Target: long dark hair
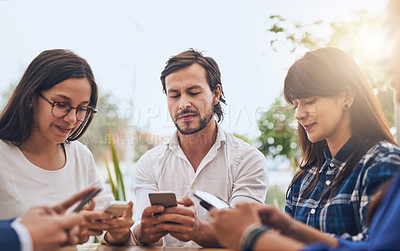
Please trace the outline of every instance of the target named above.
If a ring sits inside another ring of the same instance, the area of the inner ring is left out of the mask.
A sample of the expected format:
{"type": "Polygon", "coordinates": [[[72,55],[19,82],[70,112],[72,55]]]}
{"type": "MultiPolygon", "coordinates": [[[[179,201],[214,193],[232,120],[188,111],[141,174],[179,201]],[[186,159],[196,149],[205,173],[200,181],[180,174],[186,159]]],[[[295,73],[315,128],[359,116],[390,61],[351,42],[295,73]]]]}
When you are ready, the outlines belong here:
{"type": "Polygon", "coordinates": [[[224,97],[224,93],[222,88],[221,75],[219,68],[215,60],[210,57],[206,57],[200,52],[196,51],[192,48],[177,55],[173,56],[168,60],[164,69],[161,74],[160,78],[162,83],[163,91],[166,94],[165,78],[170,74],[176,71],[190,66],[195,63],[199,64],[205,69],[209,86],[212,91],[216,91],[217,85],[221,85],[221,96],[219,101],[214,107],[214,113],[217,117],[219,123],[223,118],[223,112],[220,102],[226,104],[224,97]]]}
{"type": "MultiPolygon", "coordinates": [[[[90,106],[96,107],[98,96],[97,86],[91,68],[86,60],[69,50],[59,49],[42,51],[28,66],[7,104],[0,116],[0,139],[7,140],[16,145],[20,145],[28,139],[31,133],[33,121],[33,113],[29,106],[30,101],[34,96],[43,91],[50,89],[61,82],[71,78],[86,78],[90,82],[91,88],[90,106]]],[[[94,117],[91,117],[83,123],[68,137],[67,141],[73,141],[79,139],[87,129],[94,117]]]]}
{"type": "MultiPolygon", "coordinates": [[[[325,194],[333,194],[341,183],[352,171],[366,151],[378,142],[384,140],[397,145],[389,130],[388,124],[385,118],[381,107],[369,84],[368,80],[354,60],[344,51],[334,48],[322,48],[307,53],[300,59],[293,64],[290,68],[285,79],[284,90],[285,99],[292,105],[294,99],[300,99],[317,96],[327,97],[328,96],[339,96],[341,93],[350,91],[354,93],[354,102],[350,108],[351,126],[352,132],[357,132],[353,135],[354,141],[354,146],[351,154],[345,166],[335,179],[333,183],[321,197],[322,199],[325,194]]],[[[294,177],[289,187],[288,191],[293,183],[298,179],[312,166],[316,165],[318,169],[313,184],[306,193],[308,197],[314,189],[319,179],[319,171],[324,162],[324,156],[323,152],[326,144],[325,140],[313,143],[307,138],[307,134],[302,126],[298,123],[298,134],[299,142],[303,155],[299,170],[294,177]]]]}

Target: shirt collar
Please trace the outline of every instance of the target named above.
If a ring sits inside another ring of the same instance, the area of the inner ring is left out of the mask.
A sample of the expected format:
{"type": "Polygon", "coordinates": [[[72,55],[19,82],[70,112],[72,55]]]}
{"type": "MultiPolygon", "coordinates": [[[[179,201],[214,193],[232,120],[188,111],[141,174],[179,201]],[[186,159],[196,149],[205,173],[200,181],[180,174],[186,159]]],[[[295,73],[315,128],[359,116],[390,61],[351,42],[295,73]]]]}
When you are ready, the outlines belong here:
{"type": "MultiPolygon", "coordinates": [[[[219,125],[220,124],[216,123],[217,133],[217,137],[215,142],[213,146],[214,148],[214,146],[218,149],[225,141],[226,143],[226,136],[223,130],[219,125]]],[[[168,144],[168,146],[171,150],[175,150],[179,148],[180,148],[178,137],[178,130],[175,130],[175,131],[170,138],[167,144],[168,144]]]]}
{"type": "Polygon", "coordinates": [[[332,158],[331,154],[329,150],[328,144],[325,145],[324,152],[325,161],[326,165],[323,165],[323,166],[320,171],[323,171],[328,165],[329,167],[328,162],[332,162],[336,168],[337,167],[343,166],[352,153],[352,149],[354,148],[355,141],[355,137],[353,136],[349,138],[349,139],[342,147],[333,158],[332,158]]]}

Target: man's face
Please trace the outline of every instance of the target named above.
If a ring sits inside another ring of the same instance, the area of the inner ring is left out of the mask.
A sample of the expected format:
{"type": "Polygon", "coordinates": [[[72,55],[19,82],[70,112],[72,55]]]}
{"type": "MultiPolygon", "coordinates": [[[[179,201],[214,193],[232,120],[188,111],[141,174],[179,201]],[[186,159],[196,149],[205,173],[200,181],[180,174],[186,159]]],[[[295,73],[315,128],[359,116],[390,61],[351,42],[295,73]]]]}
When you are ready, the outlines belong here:
{"type": "Polygon", "coordinates": [[[176,71],[172,73],[165,78],[167,99],[169,112],[179,132],[186,135],[193,134],[200,131],[209,125],[209,122],[214,120],[214,105],[218,104],[221,93],[220,85],[213,93],[211,90],[207,81],[206,72],[202,66],[198,64],[194,64],[190,66],[176,71]]]}
{"type": "Polygon", "coordinates": [[[396,101],[400,104],[400,1],[397,0],[395,1],[392,0],[389,4],[385,14],[386,14],[384,28],[385,34],[386,32],[387,41],[385,50],[384,63],[387,67],[388,74],[391,79],[391,86],[395,89],[396,97],[396,101]]]}

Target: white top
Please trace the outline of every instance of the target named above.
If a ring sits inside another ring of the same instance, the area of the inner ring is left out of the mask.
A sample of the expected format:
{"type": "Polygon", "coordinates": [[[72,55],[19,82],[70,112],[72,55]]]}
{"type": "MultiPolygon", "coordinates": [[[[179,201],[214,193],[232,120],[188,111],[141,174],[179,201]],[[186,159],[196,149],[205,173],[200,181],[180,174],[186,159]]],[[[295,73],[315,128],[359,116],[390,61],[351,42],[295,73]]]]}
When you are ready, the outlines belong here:
{"type": "MultiPolygon", "coordinates": [[[[66,155],[66,162],[64,167],[58,170],[53,171],[45,170],[31,163],[23,154],[18,147],[7,141],[0,140],[0,219],[8,219],[20,216],[30,208],[34,206],[48,205],[51,206],[63,201],[72,195],[90,186],[94,186],[103,187],[99,176],[97,172],[93,156],[86,146],[77,141],[64,144],[66,155]]],[[[102,208],[109,202],[114,199],[103,190],[95,199],[96,208],[102,208]]]]}
{"type": "MultiPolygon", "coordinates": [[[[196,212],[199,219],[209,221],[210,219],[208,211],[199,205],[199,200],[195,198],[190,194],[190,190],[193,189],[211,193],[219,197],[227,202],[232,206],[241,201],[256,202],[264,203],[267,191],[268,181],[268,170],[266,164],[266,160],[262,153],[252,146],[224,131],[218,125],[218,132],[216,141],[202,161],[195,172],[192,166],[183,152],[179,144],[176,131],[172,136],[169,141],[145,153],[139,160],[136,166],[135,183],[134,191],[136,199],[135,208],[135,226],[140,224],[140,219],[144,208],[150,205],[148,193],[155,191],[174,191],[178,200],[185,195],[189,195],[195,203],[196,212]]],[[[181,242],[168,234],[164,239],[164,245],[175,246],[187,246],[200,247],[193,242],[181,242]]]]}

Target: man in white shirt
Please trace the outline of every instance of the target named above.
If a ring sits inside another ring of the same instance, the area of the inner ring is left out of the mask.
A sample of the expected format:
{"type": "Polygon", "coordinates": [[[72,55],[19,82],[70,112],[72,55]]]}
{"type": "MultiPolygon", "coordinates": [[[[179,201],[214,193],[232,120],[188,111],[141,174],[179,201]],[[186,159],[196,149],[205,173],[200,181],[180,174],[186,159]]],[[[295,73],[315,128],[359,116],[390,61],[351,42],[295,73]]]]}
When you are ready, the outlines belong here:
{"type": "Polygon", "coordinates": [[[135,214],[135,224],[133,236],[137,244],[152,245],[219,247],[219,243],[215,240],[214,230],[209,221],[210,219],[207,211],[189,197],[191,189],[209,192],[228,202],[232,206],[242,201],[264,203],[268,184],[268,173],[265,158],[258,150],[223,130],[217,123],[221,121],[223,114],[220,102],[225,103],[223,93],[220,73],[218,65],[212,58],[203,56],[200,52],[191,49],[170,58],[161,75],[162,86],[167,98],[169,113],[176,126],[177,130],[168,141],[144,154],[137,164],[136,169],[134,192],[137,200],[135,214]],[[173,191],[179,199],[179,206],[167,208],[160,206],[150,206],[148,193],[156,191],[173,191]]]}

